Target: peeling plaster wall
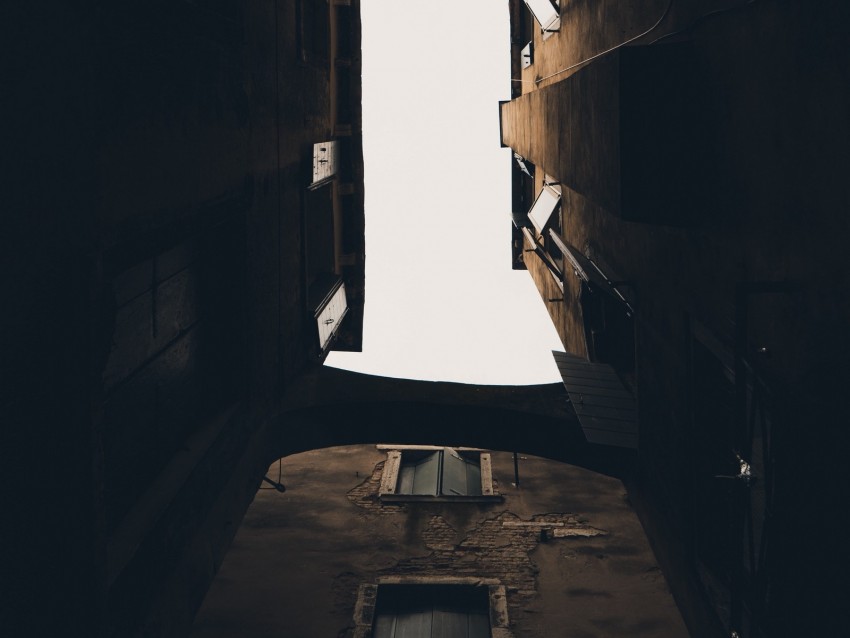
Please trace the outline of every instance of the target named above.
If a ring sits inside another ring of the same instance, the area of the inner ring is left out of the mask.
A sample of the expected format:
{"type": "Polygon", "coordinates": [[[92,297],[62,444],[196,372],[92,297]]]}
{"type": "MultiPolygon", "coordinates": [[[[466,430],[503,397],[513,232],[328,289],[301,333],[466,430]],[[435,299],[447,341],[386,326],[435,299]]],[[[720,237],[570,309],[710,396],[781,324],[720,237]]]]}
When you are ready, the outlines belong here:
{"type": "MultiPolygon", "coordinates": [[[[520,490],[513,486],[512,454],[493,452],[493,475],[505,499],[503,503],[415,503],[382,505],[377,497],[385,454],[368,445],[318,449],[281,460],[286,493],[259,490],[195,622],[192,638],[223,638],[237,633],[245,638],[282,634],[296,638],[355,635],[354,610],[360,586],[386,582],[479,581],[504,585],[511,633],[518,638],[564,635],[589,636],[687,636],[686,631],[620,481],[564,464],[529,456],[520,458],[520,490]]],[[[269,468],[269,476],[277,477],[277,464],[269,468]]]]}

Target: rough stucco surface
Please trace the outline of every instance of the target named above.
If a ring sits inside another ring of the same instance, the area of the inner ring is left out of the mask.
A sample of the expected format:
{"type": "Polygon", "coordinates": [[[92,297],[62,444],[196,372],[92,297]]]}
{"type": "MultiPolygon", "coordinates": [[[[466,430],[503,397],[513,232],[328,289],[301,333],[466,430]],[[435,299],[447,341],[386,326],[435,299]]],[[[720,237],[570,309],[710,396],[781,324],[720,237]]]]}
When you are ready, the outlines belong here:
{"type": "MultiPolygon", "coordinates": [[[[511,630],[515,636],[687,636],[686,631],[620,481],[558,462],[532,457],[520,458],[520,489],[513,485],[512,454],[493,452],[493,477],[505,499],[503,503],[418,503],[382,505],[377,496],[385,454],[368,445],[329,448],[296,455],[283,459],[284,495],[272,490],[259,490],[196,620],[192,636],[200,638],[279,636],[304,637],[351,635],[357,587],[391,577],[421,578],[472,577],[498,580],[506,589],[511,630]]],[[[276,463],[268,473],[277,477],[276,463]]]]}

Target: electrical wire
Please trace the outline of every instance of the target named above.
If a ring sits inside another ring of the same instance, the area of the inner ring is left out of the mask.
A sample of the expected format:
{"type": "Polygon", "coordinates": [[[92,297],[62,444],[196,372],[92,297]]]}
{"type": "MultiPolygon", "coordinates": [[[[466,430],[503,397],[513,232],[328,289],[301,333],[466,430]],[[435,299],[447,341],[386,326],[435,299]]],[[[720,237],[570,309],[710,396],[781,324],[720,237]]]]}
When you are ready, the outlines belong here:
{"type": "Polygon", "coordinates": [[[718,9],[702,15],[695,19],[691,24],[684,28],[677,31],[662,35],[647,44],[651,45],[668,38],[680,35],[696,27],[704,20],[717,15],[745,8],[756,3],[759,0],[748,0],[732,7],[727,7],[722,9],[718,9]]]}
{"type": "MultiPolygon", "coordinates": [[[[576,68],[619,49],[651,33],[660,26],[667,17],[673,5],[674,0],[669,1],[664,11],[656,22],[649,29],[614,46],[544,77],[533,80],[526,80],[511,78],[512,82],[532,82],[537,85],[546,80],[576,68]]],[[[713,16],[744,8],[754,4],[758,0],[749,0],[736,6],[716,10],[703,15],[681,30],[665,34],[648,43],[649,46],[662,40],[679,35],[693,28],[706,19],[713,16]]]]}
{"type": "Polygon", "coordinates": [[[669,0],[667,5],[664,11],[656,22],[648,29],[643,32],[628,39],[612,47],[562,69],[545,77],[536,79],[532,81],[512,78],[512,81],[525,82],[533,82],[538,85],[542,82],[546,80],[581,66],[591,61],[606,55],[643,37],[653,32],[667,17],[675,0],[669,0]]]}
{"type": "Polygon", "coordinates": [[[673,5],[674,0],[669,0],[667,5],[664,11],[656,22],[648,29],[641,33],[626,40],[615,46],[594,55],[580,62],[571,65],[561,70],[544,77],[535,80],[535,84],[539,85],[541,82],[576,68],[625,46],[651,33],[662,24],[668,15],[673,5]]]}

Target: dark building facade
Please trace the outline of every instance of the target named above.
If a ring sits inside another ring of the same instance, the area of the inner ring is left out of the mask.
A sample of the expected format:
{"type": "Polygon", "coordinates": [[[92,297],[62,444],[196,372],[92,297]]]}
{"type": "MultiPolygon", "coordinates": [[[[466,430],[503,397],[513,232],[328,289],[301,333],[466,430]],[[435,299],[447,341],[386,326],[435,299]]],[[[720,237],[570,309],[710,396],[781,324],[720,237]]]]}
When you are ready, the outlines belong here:
{"type": "Polygon", "coordinates": [[[502,108],[502,142],[525,158],[530,174],[516,176],[513,261],[534,276],[574,365],[607,365],[637,406],[637,449],[590,442],[570,386],[476,387],[375,378],[320,368],[329,348],[360,349],[365,294],[359,4],[358,0],[184,1],[168,3],[51,2],[7,8],[2,22],[4,98],[2,173],[7,195],[0,239],[3,243],[2,536],[2,625],[10,635],[184,636],[272,461],[301,451],[366,442],[468,446],[535,454],[624,479],[693,635],[839,635],[842,626],[840,493],[847,344],[847,189],[847,11],[840,3],[720,2],[562,2],[543,35],[519,3],[510,2],[516,93],[502,108]],[[542,190],[558,206],[528,222],[523,219],[542,190]],[[533,38],[533,63],[523,70],[523,48],[533,38]],[[817,519],[819,537],[801,548],[817,519]]]}
{"type": "Polygon", "coordinates": [[[361,349],[364,293],[363,174],[360,102],[360,23],[358,2],[258,2],[216,0],[118,4],[54,2],[4,11],[3,40],[12,47],[4,62],[3,182],[8,196],[2,217],[3,267],[3,450],[4,498],[2,634],[24,636],[178,635],[185,632],[270,459],[261,443],[289,385],[332,349],[361,349]]]}
{"type": "Polygon", "coordinates": [[[640,481],[649,501],[644,522],[670,557],[673,588],[684,608],[697,601],[711,609],[709,618],[689,617],[694,635],[772,636],[847,631],[846,619],[837,610],[840,575],[830,557],[839,531],[832,526],[812,552],[801,552],[802,512],[827,511],[843,474],[836,451],[846,438],[833,424],[846,420],[838,387],[846,381],[847,282],[845,188],[848,97],[845,8],[834,2],[813,12],[805,3],[745,2],[692,3],[666,2],[547,2],[511,3],[513,100],[500,104],[502,144],[514,151],[512,262],[530,272],[569,356],[558,363],[580,420],[624,426],[626,396],[637,404],[636,442],[640,481]],[[544,31],[535,14],[559,12],[560,22],[544,31]],[[580,405],[581,393],[606,395],[595,409],[580,405]],[[604,383],[575,378],[582,371],[604,383]],[[804,468],[818,467],[818,479],[804,468]]]}

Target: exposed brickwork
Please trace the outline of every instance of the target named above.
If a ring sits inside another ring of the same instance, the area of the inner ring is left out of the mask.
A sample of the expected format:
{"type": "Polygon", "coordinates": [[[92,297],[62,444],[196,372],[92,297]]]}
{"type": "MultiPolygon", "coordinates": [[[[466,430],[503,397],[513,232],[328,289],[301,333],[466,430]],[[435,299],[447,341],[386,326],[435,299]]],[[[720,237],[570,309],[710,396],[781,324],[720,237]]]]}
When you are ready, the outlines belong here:
{"type": "Polygon", "coordinates": [[[422,534],[423,541],[428,548],[435,551],[453,551],[458,541],[458,534],[456,530],[439,515],[433,515],[430,520],[426,529],[422,534]]]}
{"type": "Polygon", "coordinates": [[[379,495],[382,473],[385,462],[382,461],[376,464],[370,477],[362,483],[348,492],[347,496],[350,501],[358,506],[366,509],[373,513],[382,515],[399,513],[408,511],[406,505],[400,503],[384,504],[380,500],[379,495]]]}
{"type": "Polygon", "coordinates": [[[428,555],[405,560],[380,573],[388,575],[444,576],[448,575],[493,578],[505,584],[511,616],[518,612],[527,604],[527,599],[535,595],[537,587],[536,577],[538,569],[529,556],[538,544],[554,538],[554,530],[564,530],[558,538],[569,538],[567,530],[575,529],[577,537],[602,533],[580,522],[575,515],[555,513],[534,516],[531,521],[524,521],[509,511],[504,511],[493,517],[482,521],[458,541],[459,533],[440,515],[433,515],[422,535],[425,545],[433,551],[428,555]]]}
{"type": "MultiPolygon", "coordinates": [[[[381,576],[430,577],[466,577],[496,580],[505,586],[509,613],[512,618],[523,610],[536,594],[538,569],[529,555],[542,542],[569,542],[569,538],[603,535],[607,533],[587,524],[584,517],[568,513],[550,513],[534,515],[527,521],[509,511],[503,509],[479,521],[469,531],[457,530],[441,514],[432,514],[421,532],[422,541],[431,553],[399,561],[396,565],[377,572],[381,576]]],[[[380,515],[408,513],[407,505],[383,504],[377,496],[384,462],[378,462],[369,478],[348,493],[349,500],[358,506],[368,510],[368,514],[380,515]]]]}

